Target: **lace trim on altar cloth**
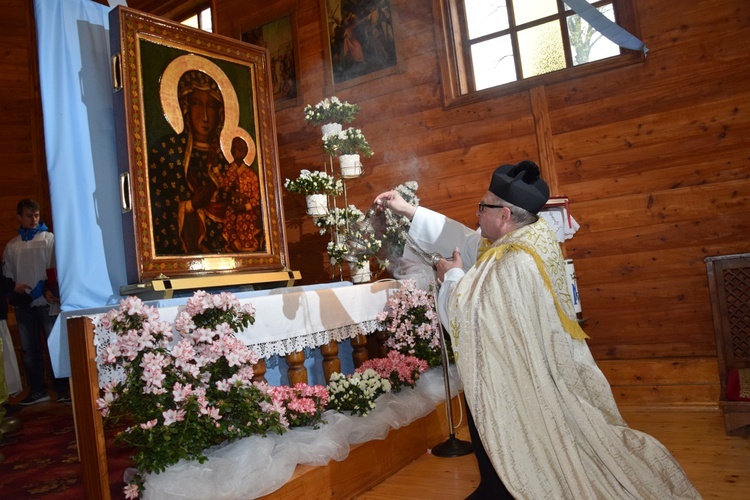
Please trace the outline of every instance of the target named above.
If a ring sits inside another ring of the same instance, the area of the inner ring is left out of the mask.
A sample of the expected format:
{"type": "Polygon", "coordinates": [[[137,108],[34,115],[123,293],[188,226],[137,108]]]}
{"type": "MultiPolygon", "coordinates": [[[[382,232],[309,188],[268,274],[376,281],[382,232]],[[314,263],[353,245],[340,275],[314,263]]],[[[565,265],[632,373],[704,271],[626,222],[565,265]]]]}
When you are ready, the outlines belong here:
{"type": "Polygon", "coordinates": [[[125,379],[125,372],[123,368],[119,366],[115,366],[104,363],[104,357],[107,347],[115,343],[117,339],[117,334],[104,327],[100,322],[104,315],[100,314],[91,317],[94,328],[94,337],[93,341],[96,352],[95,363],[96,361],[100,389],[111,383],[115,384],[125,379]]]}
{"type": "Polygon", "coordinates": [[[313,349],[323,345],[327,344],[331,341],[341,342],[345,340],[353,338],[358,335],[368,335],[376,331],[378,323],[376,320],[369,320],[359,324],[340,327],[335,329],[307,334],[292,338],[252,345],[253,350],[257,353],[260,358],[266,358],[276,355],[285,355],[294,352],[302,351],[306,349],[313,349]]]}
{"type": "MultiPolygon", "coordinates": [[[[368,335],[374,333],[378,328],[378,320],[367,320],[357,324],[345,326],[329,330],[306,334],[291,338],[278,340],[251,345],[252,349],[263,359],[278,355],[283,356],[294,352],[310,350],[329,343],[330,341],[341,342],[359,335],[368,335]]],[[[94,345],[96,349],[96,362],[98,371],[99,387],[102,388],[109,383],[117,383],[123,381],[126,375],[122,368],[104,363],[104,354],[107,347],[116,341],[117,335],[102,325],[101,320],[104,315],[96,315],[91,317],[94,325],[94,345]]]]}

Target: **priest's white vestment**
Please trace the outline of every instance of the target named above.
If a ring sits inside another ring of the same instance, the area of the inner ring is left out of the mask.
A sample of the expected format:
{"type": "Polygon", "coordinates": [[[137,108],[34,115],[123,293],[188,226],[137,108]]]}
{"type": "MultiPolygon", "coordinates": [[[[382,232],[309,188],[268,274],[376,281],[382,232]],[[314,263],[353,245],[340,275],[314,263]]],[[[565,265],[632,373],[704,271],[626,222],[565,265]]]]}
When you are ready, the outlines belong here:
{"type": "Polygon", "coordinates": [[[492,464],[509,491],[518,499],[656,499],[700,497],[671,453],[653,437],[628,427],[620,415],[607,380],[597,366],[585,342],[586,336],[577,324],[565,280],[563,260],[558,241],[543,219],[507,234],[492,244],[464,225],[422,207],[413,216],[410,235],[425,249],[448,255],[458,246],[465,267],[447,272],[439,297],[441,318],[450,332],[465,396],[492,464]]]}

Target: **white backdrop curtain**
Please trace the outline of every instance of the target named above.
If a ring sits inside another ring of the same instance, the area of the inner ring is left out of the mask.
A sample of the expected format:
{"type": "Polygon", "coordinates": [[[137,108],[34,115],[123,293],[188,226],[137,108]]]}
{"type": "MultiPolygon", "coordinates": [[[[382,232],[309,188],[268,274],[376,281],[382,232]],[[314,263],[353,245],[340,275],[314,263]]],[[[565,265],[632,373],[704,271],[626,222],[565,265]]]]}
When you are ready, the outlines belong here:
{"type": "MultiPolygon", "coordinates": [[[[109,48],[108,15],[110,8],[89,0],[34,0],[46,154],[56,245],[56,255],[63,311],[114,304],[120,300],[119,287],[127,282],[119,200],[109,48]]],[[[67,376],[58,370],[61,361],[66,364],[68,356],[67,336],[63,335],[63,342],[49,342],[50,354],[57,376],[67,376]]],[[[58,321],[50,338],[58,338],[62,321],[58,321]]]]}
{"type": "Polygon", "coordinates": [[[119,287],[126,283],[125,261],[118,189],[112,90],[110,71],[108,16],[110,8],[89,0],[35,0],[35,5],[46,152],[56,244],[56,253],[63,311],[116,303],[119,299],[119,287]]]}

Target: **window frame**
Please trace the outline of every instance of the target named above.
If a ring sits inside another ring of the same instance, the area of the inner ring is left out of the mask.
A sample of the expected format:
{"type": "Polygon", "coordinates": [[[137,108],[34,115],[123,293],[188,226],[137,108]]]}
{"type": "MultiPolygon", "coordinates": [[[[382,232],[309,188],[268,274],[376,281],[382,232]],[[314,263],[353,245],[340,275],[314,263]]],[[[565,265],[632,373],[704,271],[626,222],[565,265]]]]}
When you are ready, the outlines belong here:
{"type": "MultiPolygon", "coordinates": [[[[436,36],[444,107],[449,108],[483,101],[529,89],[595,74],[641,62],[646,59],[643,52],[626,49],[621,49],[620,55],[551,72],[480,90],[473,90],[473,73],[470,67],[470,46],[467,42],[466,26],[462,5],[463,0],[433,0],[436,36]]],[[[636,37],[640,37],[640,33],[635,8],[632,2],[625,0],[611,0],[615,7],[617,23],[636,37]]],[[[570,52],[567,28],[563,33],[567,65],[569,62],[570,52]]],[[[517,71],[520,67],[519,57],[514,57],[517,71]]],[[[513,37],[514,53],[518,55],[515,37],[513,37]]],[[[534,25],[535,21],[521,26],[534,25]]]]}
{"type": "Polygon", "coordinates": [[[214,10],[212,7],[210,2],[206,2],[195,6],[189,10],[184,12],[179,19],[178,23],[183,23],[190,18],[197,15],[198,29],[205,31],[209,33],[215,33],[214,29],[215,25],[215,21],[214,10]],[[210,14],[212,26],[211,31],[207,30],[202,26],[201,15],[205,10],[208,10],[210,14]]]}

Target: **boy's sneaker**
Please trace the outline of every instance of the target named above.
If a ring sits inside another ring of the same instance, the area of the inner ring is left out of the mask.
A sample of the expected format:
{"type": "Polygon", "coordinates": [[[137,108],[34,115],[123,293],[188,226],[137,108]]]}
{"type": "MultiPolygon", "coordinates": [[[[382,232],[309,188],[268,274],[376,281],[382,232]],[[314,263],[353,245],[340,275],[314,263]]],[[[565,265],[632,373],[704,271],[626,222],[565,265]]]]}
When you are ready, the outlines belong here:
{"type": "Polygon", "coordinates": [[[45,402],[50,400],[50,396],[45,393],[36,392],[29,394],[25,399],[21,400],[19,404],[25,406],[33,405],[39,403],[45,402]]]}

